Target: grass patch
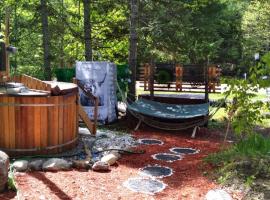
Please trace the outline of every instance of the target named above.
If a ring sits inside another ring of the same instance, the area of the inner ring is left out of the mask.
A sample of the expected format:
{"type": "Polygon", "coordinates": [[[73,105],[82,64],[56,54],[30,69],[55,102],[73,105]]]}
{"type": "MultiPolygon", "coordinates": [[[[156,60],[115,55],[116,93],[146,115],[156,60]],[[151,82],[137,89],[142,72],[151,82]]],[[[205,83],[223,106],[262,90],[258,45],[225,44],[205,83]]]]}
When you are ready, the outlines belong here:
{"type": "MultiPolygon", "coordinates": [[[[195,93],[185,92],[163,91],[155,91],[154,94],[172,94],[176,95],[183,94],[199,94],[204,95],[204,93],[195,93]]],[[[223,99],[225,96],[225,94],[221,93],[209,93],[209,99],[214,100],[223,99]]],[[[256,95],[251,99],[256,100],[262,100],[267,98],[267,95],[262,93],[256,93],[256,95]]],[[[144,89],[142,88],[137,88],[137,96],[138,96],[142,94],[150,94],[150,92],[148,91],[144,91],[144,89]]],[[[228,98],[228,100],[232,100],[232,97],[231,94],[228,98]]]]}
{"type": "Polygon", "coordinates": [[[250,186],[255,179],[260,178],[270,178],[270,168],[269,164],[270,160],[270,138],[266,138],[258,134],[252,134],[248,138],[241,140],[235,144],[220,152],[212,154],[205,158],[205,161],[213,165],[217,168],[216,173],[216,179],[221,183],[225,183],[237,177],[250,186]]]}

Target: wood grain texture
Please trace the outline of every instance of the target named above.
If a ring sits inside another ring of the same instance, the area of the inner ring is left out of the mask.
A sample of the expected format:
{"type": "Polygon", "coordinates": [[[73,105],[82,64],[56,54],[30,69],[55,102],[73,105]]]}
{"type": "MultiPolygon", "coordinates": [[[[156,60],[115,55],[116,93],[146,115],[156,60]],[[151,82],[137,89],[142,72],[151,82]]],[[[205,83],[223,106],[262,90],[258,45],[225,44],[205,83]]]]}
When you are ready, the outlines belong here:
{"type": "Polygon", "coordinates": [[[78,135],[78,107],[76,101],[77,95],[75,92],[74,94],[61,96],[37,97],[14,97],[0,96],[0,149],[4,149],[9,155],[31,155],[43,153],[45,154],[50,153],[58,153],[71,147],[74,146],[74,143],[66,146],[63,148],[56,148],[52,150],[43,150],[47,147],[60,145],[74,140],[78,135]],[[23,151],[16,152],[18,149],[34,149],[36,150],[31,152],[23,151]]]}

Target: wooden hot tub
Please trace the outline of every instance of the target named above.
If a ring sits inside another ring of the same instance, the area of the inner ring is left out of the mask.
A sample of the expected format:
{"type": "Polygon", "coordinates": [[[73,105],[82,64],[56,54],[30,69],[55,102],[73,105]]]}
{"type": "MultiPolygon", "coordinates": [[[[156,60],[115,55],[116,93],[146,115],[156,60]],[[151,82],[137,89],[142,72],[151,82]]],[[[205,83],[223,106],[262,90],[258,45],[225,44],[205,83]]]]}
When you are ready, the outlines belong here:
{"type": "MultiPolygon", "coordinates": [[[[77,95],[77,85],[70,83],[57,83],[60,89],[58,95],[56,96],[51,95],[50,92],[44,93],[35,92],[28,94],[0,94],[0,149],[13,156],[20,155],[49,154],[47,153],[59,153],[70,148],[74,147],[77,141],[78,133],[78,116],[77,95]]],[[[46,84],[51,85],[48,81],[46,84]]]]}

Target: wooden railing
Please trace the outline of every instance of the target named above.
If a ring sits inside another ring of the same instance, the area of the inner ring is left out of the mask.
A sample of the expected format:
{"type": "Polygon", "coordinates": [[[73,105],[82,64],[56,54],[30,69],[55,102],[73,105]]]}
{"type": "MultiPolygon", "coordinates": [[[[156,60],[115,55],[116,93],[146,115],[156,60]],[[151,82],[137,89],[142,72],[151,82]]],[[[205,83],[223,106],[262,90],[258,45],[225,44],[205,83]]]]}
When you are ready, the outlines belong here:
{"type": "Polygon", "coordinates": [[[80,118],[82,119],[91,133],[95,135],[96,133],[97,127],[98,109],[99,99],[91,93],[85,90],[82,84],[78,80],[74,78],[73,81],[73,83],[77,84],[78,86],[81,90],[86,96],[94,101],[94,113],[93,117],[94,117],[93,121],[90,120],[87,114],[84,109],[80,104],[79,101],[79,97],[77,97],[78,99],[78,110],[80,118]]]}

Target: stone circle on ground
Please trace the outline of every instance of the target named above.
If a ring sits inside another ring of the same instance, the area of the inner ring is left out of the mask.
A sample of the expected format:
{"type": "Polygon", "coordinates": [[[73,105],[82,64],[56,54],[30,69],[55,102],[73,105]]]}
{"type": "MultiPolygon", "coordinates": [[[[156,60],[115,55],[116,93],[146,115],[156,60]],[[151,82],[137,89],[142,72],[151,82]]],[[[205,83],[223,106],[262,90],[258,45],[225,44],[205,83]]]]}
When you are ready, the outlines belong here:
{"type": "Polygon", "coordinates": [[[199,150],[191,148],[176,147],[169,149],[172,153],[179,154],[194,154],[199,153],[199,150]]]}
{"type": "Polygon", "coordinates": [[[167,185],[165,184],[161,181],[155,179],[139,177],[135,177],[137,178],[130,178],[126,181],[125,181],[123,185],[127,188],[135,192],[143,193],[146,194],[150,194],[152,195],[165,189],[167,185]]]}
{"type": "Polygon", "coordinates": [[[146,138],[142,138],[144,139],[138,139],[138,143],[140,144],[147,145],[162,145],[165,143],[163,141],[156,139],[146,138]]]}
{"type": "Polygon", "coordinates": [[[145,176],[149,176],[155,178],[161,178],[171,176],[173,174],[173,170],[172,169],[168,167],[155,165],[156,166],[147,166],[143,168],[141,168],[139,174],[145,176]]]}
{"type": "Polygon", "coordinates": [[[181,155],[177,155],[168,153],[158,153],[153,155],[152,154],[152,158],[156,160],[159,160],[169,162],[173,162],[178,160],[182,160],[182,156],[181,155]]]}

